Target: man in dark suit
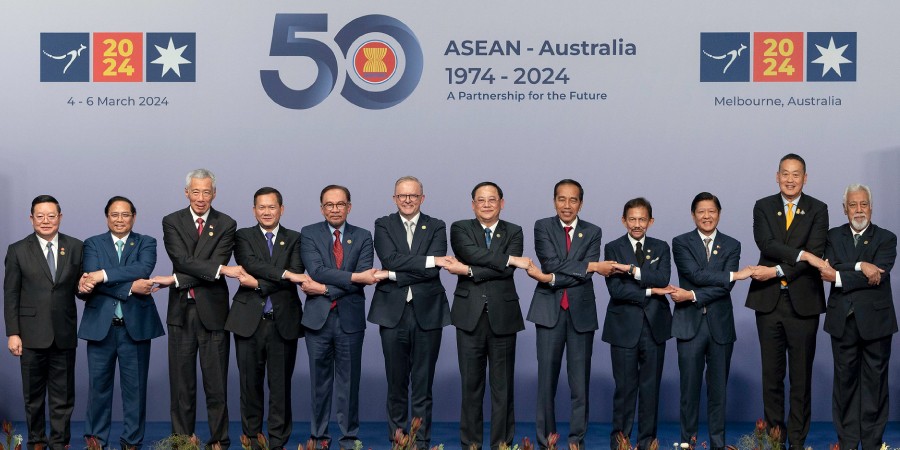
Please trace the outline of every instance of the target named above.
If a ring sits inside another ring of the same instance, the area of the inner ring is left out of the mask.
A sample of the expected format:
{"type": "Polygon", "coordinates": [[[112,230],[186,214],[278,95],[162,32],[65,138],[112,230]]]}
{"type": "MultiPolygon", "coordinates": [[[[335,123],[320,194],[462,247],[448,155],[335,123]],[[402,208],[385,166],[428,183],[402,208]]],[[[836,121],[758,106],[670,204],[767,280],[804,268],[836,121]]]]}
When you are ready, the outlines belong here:
{"type": "Polygon", "coordinates": [[[584,449],[589,417],[589,389],[594,333],[599,328],[592,275],[595,271],[606,277],[612,270],[612,261],[599,261],[601,254],[601,228],[578,217],[583,204],[583,188],[576,180],[563,179],[554,186],[554,205],[557,215],[536,221],[534,228],[535,251],[542,268],[532,265],[527,274],[539,282],[535,289],[527,317],[536,327],[538,370],[538,396],[536,418],[537,441],[542,450],[548,447],[548,436],[556,431],[555,401],[563,353],[566,353],[568,378],[571,395],[571,411],[568,442],[584,449]]]}
{"type": "Polygon", "coordinates": [[[667,242],[645,236],[647,229],[653,224],[652,207],[645,198],[635,198],[627,202],[623,209],[622,223],[627,230],[627,234],[605,245],[605,260],[618,261],[614,266],[615,273],[606,280],[610,296],[601,339],[611,345],[611,361],[615,384],[612,429],[610,443],[612,449],[618,448],[617,440],[620,434],[630,440],[635,413],[635,403],[638,402],[638,448],[648,448],[656,437],[660,382],[663,368],[666,342],[671,336],[672,315],[665,295],[674,291],[670,286],[670,251],[667,242]]]}
{"type": "Polygon", "coordinates": [[[751,276],[751,267],[738,271],[741,248],[740,242],[717,230],[721,208],[720,200],[711,193],[701,192],[694,197],[691,206],[691,213],[696,229],[673,238],[672,248],[680,286],[669,296],[675,302],[672,325],[672,335],[677,339],[678,361],[680,373],[680,407],[681,443],[690,443],[697,437],[700,404],[700,393],[705,367],[707,384],[709,442],[713,450],[725,449],[725,418],[726,388],[733,348],[736,337],[730,292],[736,280],[742,280],[751,276]]]}
{"type": "Polygon", "coordinates": [[[87,341],[89,391],[85,425],[85,438],[95,437],[104,448],[111,447],[109,439],[115,370],[118,362],[123,410],[123,432],[119,440],[122,449],[142,447],[145,428],[148,374],[152,339],[163,335],[164,331],[154,299],[150,294],[153,284],[150,278],[157,259],[156,239],[132,231],[136,218],[136,209],[129,199],[119,196],[110,198],[104,210],[109,231],[86,240],[84,247],[84,271],[79,290],[86,293],[83,298],[86,302],[78,336],[87,341]]]}
{"type": "Polygon", "coordinates": [[[825,309],[823,284],[818,269],[826,265],[820,257],[824,254],[828,225],[827,205],[801,192],[807,178],[805,161],[797,154],[788,154],[781,159],[776,177],[780,193],[757,200],[753,210],[753,226],[754,238],[760,251],[760,258],[752,276],[746,306],[756,311],[756,319],[761,349],[764,415],[768,426],[781,428],[782,440],[788,440],[791,448],[803,449],[810,424],[811,379],[819,316],[825,309]],[[790,373],[790,406],[789,419],[785,429],[784,392],[784,381],[787,367],[790,373]]]}
{"type": "Polygon", "coordinates": [[[224,328],[234,334],[237,363],[240,375],[241,421],[243,435],[248,436],[255,449],[258,445],[256,436],[262,432],[264,409],[264,382],[268,380],[269,392],[268,432],[270,449],[277,450],[282,449],[290,437],[292,429],[291,382],[296,360],[298,340],[302,335],[301,318],[301,304],[296,283],[307,281],[300,255],[300,234],[281,225],[280,220],[284,210],[282,194],[276,188],[262,187],[254,195],[253,210],[257,225],[240,229],[235,234],[234,259],[248,275],[239,277],[241,285],[234,297],[224,328]]]}
{"type": "Polygon", "coordinates": [[[308,295],[301,324],[306,328],[306,344],[309,357],[312,415],[310,423],[312,440],[330,440],[328,425],[331,414],[332,396],[336,397],[338,422],[342,434],[338,442],[341,449],[353,449],[359,430],[359,390],[362,346],[366,324],[364,286],[376,283],[371,232],[348,224],[346,220],[351,208],[350,192],[345,186],[328,185],[320,193],[321,211],[326,220],[303,227],[301,231],[301,258],[311,280],[302,284],[302,289],[308,295]]]}
{"type": "Polygon", "coordinates": [[[429,449],[432,417],[432,388],[442,335],[442,328],[450,324],[449,303],[439,275],[440,268],[446,266],[455,259],[446,256],[447,248],[446,228],[443,221],[421,213],[421,205],[425,199],[422,184],[416,177],[406,176],[396,180],[393,198],[398,211],[375,221],[375,250],[384,268],[376,274],[381,280],[376,287],[367,320],[380,326],[388,387],[387,400],[389,439],[393,440],[396,430],[408,430],[410,403],[412,417],[422,418],[423,423],[416,436],[416,447],[425,450],[429,449]]]}
{"type": "Polygon", "coordinates": [[[502,190],[494,182],[481,182],[472,191],[472,208],[475,214],[475,219],[457,221],[451,225],[451,246],[458,261],[446,267],[449,272],[459,276],[451,312],[451,322],[457,329],[458,356],[462,386],[462,397],[460,427],[462,449],[481,449],[483,442],[483,402],[485,386],[485,369],[490,365],[491,409],[490,448],[496,450],[502,444],[511,445],[515,435],[514,402],[514,384],[516,333],[524,329],[524,324],[513,277],[516,267],[525,269],[531,265],[531,260],[523,256],[523,234],[520,226],[499,219],[504,203],[502,190]]]}
{"type": "Polygon", "coordinates": [[[167,317],[172,429],[174,434],[194,435],[196,412],[196,366],[199,353],[210,433],[207,444],[219,443],[223,449],[229,447],[227,401],[227,375],[229,362],[230,344],[228,333],[224,328],[229,308],[229,296],[225,276],[236,278],[244,274],[240,266],[227,266],[232,253],[236,223],[231,217],[210,207],[216,195],[215,174],[205,169],[197,169],[187,174],[185,192],[189,207],[167,215],[162,220],[165,248],[172,263],[174,275],[154,277],[153,281],[161,286],[170,286],[167,317]]]}
{"type": "Polygon", "coordinates": [[[897,239],[895,234],[871,223],[872,197],[869,186],[854,184],[846,188],[843,200],[843,208],[849,223],[829,230],[825,253],[829,266],[821,270],[822,279],[832,282],[825,319],[824,330],[831,335],[834,363],[833,418],[841,449],[857,448],[861,441],[863,450],[880,449],[888,417],[888,376],[892,334],[898,331],[889,275],[897,257],[897,239]]]}
{"type": "Polygon", "coordinates": [[[41,195],[32,200],[30,217],[35,233],[9,246],[5,261],[4,296],[4,313],[9,352],[20,357],[27,431],[27,449],[32,450],[37,445],[54,450],[64,450],[70,442],[70,420],[74,406],[77,309],[74,300],[82,271],[82,241],[57,232],[63,215],[58,201],[50,195],[41,195]],[[46,434],[45,397],[49,402],[51,431],[49,441],[46,434]]]}

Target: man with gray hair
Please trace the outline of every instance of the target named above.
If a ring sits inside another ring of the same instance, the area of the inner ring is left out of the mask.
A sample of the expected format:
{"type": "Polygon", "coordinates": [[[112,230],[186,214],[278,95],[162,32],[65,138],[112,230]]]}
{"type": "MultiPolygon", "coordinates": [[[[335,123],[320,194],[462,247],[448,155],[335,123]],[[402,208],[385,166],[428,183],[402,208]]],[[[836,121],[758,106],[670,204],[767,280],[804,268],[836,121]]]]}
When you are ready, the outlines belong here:
{"type": "Polygon", "coordinates": [[[890,273],[896,258],[897,239],[895,234],[872,223],[872,195],[869,186],[852,184],[846,188],[843,198],[843,210],[849,222],[828,232],[825,254],[828,265],[820,269],[822,279],[832,283],[827,308],[824,329],[831,337],[834,367],[833,402],[833,419],[841,449],[857,448],[861,442],[863,450],[880,448],[888,417],[888,373],[892,336],[898,329],[890,282],[890,273]]]}
{"type": "Polygon", "coordinates": [[[229,292],[224,276],[236,278],[247,275],[240,266],[227,266],[233,251],[236,223],[231,217],[212,208],[211,204],[216,195],[215,174],[205,169],[195,169],[186,175],[185,197],[189,200],[189,207],[165,216],[162,221],[165,248],[172,262],[173,275],[153,277],[152,281],[160,286],[170,286],[167,317],[172,430],[173,434],[194,435],[196,412],[196,369],[198,353],[206,399],[210,435],[206,442],[211,445],[217,442],[223,448],[229,448],[227,401],[227,378],[230,348],[229,334],[224,328],[229,309],[229,292]]]}

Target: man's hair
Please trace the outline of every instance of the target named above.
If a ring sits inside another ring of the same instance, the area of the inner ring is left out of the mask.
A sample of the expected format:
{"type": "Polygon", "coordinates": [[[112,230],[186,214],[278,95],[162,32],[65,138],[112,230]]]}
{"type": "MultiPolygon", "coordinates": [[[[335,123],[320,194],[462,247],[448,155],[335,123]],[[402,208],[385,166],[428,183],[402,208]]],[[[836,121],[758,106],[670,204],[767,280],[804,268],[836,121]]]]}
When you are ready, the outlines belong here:
{"type": "Polygon", "coordinates": [[[800,156],[794,153],[789,153],[782,157],[780,161],[779,160],[779,165],[778,170],[781,171],[781,165],[784,161],[789,160],[795,160],[801,163],[803,169],[803,173],[806,173],[806,164],[804,159],[800,156]]]}
{"type": "Polygon", "coordinates": [[[554,189],[554,200],[556,197],[558,192],[558,188],[563,185],[572,185],[577,187],[579,191],[579,201],[583,201],[584,191],[582,185],[578,182],[572,179],[563,179],[555,184],[554,189]]]}
{"type": "Polygon", "coordinates": [[[30,211],[32,215],[36,205],[42,203],[52,203],[56,205],[58,214],[61,213],[61,208],[58,201],[53,196],[49,195],[39,195],[33,199],[31,205],[31,209],[30,211]]]}
{"type": "Polygon", "coordinates": [[[408,176],[403,176],[397,179],[395,183],[395,190],[402,182],[414,182],[418,184],[420,190],[424,195],[424,189],[423,185],[419,179],[413,176],[406,175],[408,176]]]}
{"type": "Polygon", "coordinates": [[[630,200],[625,203],[622,216],[624,218],[626,218],[628,210],[634,208],[642,207],[647,209],[649,218],[653,219],[652,207],[649,201],[642,197],[638,197],[630,200]]]}
{"type": "Polygon", "coordinates": [[[275,188],[266,186],[259,189],[254,193],[253,202],[254,206],[256,204],[256,200],[259,196],[271,194],[275,194],[277,201],[278,205],[281,206],[283,205],[283,198],[281,193],[275,188]]]}
{"type": "Polygon", "coordinates": [[[709,200],[713,201],[718,211],[721,211],[721,205],[719,199],[714,195],[708,192],[701,192],[695,196],[691,204],[691,212],[693,213],[696,209],[699,202],[709,200]]]}
{"type": "Polygon", "coordinates": [[[344,191],[348,203],[351,202],[351,196],[350,192],[348,188],[341,185],[332,184],[327,186],[323,188],[320,194],[320,203],[322,203],[324,195],[327,191],[336,189],[344,191]]]}
{"type": "Polygon", "coordinates": [[[104,214],[105,216],[109,214],[109,210],[113,203],[121,201],[129,204],[131,213],[136,215],[136,208],[131,200],[123,196],[112,196],[108,201],[104,209],[104,214]]]}
{"type": "Polygon", "coordinates": [[[216,177],[214,173],[206,169],[201,168],[190,171],[186,176],[185,187],[186,189],[190,187],[191,179],[204,179],[209,178],[212,182],[212,187],[214,191],[216,188],[216,177]]]}
{"type": "Polygon", "coordinates": [[[872,194],[871,190],[868,185],[858,184],[854,183],[847,186],[844,192],[842,199],[842,204],[845,208],[847,205],[847,198],[850,193],[855,192],[863,191],[867,193],[870,208],[873,204],[872,194]]]}
{"type": "Polygon", "coordinates": [[[490,181],[485,181],[479,183],[472,189],[471,196],[474,202],[476,191],[481,188],[488,186],[493,187],[498,191],[499,199],[503,200],[503,192],[501,188],[495,183],[490,181]]]}

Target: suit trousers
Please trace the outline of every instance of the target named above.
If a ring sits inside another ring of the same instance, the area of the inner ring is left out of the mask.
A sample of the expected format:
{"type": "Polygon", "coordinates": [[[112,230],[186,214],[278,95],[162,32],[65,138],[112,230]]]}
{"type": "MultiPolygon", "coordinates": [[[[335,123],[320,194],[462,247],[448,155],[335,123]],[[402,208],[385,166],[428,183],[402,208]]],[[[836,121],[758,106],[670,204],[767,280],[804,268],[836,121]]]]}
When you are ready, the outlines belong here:
{"type": "Polygon", "coordinates": [[[227,375],[229,362],[230,344],[229,333],[224,330],[208,330],[202,324],[195,304],[189,302],[186,308],[183,326],[168,325],[168,342],[171,401],[171,411],[173,433],[189,435],[194,434],[196,415],[196,370],[198,355],[199,359],[206,402],[210,434],[207,444],[218,443],[224,448],[229,447],[227,400],[227,375]]]}
{"type": "Polygon", "coordinates": [[[132,447],[139,449],[142,447],[145,429],[148,375],[151,345],[151,340],[135,341],[130,337],[124,326],[111,326],[106,337],[100,341],[88,341],[87,346],[89,381],[89,390],[85,426],[85,437],[93,436],[97,438],[105,449],[110,447],[109,438],[113,401],[114,381],[117,362],[119,373],[123,410],[123,433],[119,440],[121,448],[132,447]]]}
{"type": "Polygon", "coordinates": [[[857,448],[861,441],[863,450],[881,449],[882,439],[888,419],[888,375],[892,335],[873,340],[865,340],[860,337],[855,315],[850,315],[847,319],[842,338],[831,338],[834,361],[833,408],[833,422],[839,438],[840,449],[857,448]]]}
{"type": "Polygon", "coordinates": [[[819,323],[819,316],[801,316],[796,313],[791,304],[790,296],[787,290],[781,290],[779,299],[773,311],[767,313],[755,312],[761,351],[764,416],[769,427],[778,426],[787,431],[781,435],[788,440],[791,448],[803,448],[810,427],[811,411],[811,377],[816,345],[816,335],[819,323]],[[788,368],[790,375],[790,406],[788,422],[785,429],[784,393],[784,379],[788,368]]]}
{"type": "Polygon", "coordinates": [[[461,444],[463,449],[481,449],[483,444],[483,404],[485,388],[486,370],[489,370],[489,378],[491,397],[490,449],[497,450],[502,443],[512,445],[515,432],[514,405],[514,381],[516,338],[516,333],[504,335],[495,334],[490,327],[487,311],[485,309],[473,331],[469,332],[457,329],[458,358],[461,376],[462,390],[460,429],[461,444]]]}
{"type": "Polygon", "coordinates": [[[442,329],[426,330],[420,327],[416,319],[413,303],[407,301],[399,323],[394,328],[380,327],[380,331],[388,386],[387,405],[389,435],[392,440],[396,429],[408,430],[410,408],[412,417],[422,418],[422,426],[416,436],[416,448],[429,449],[432,418],[432,389],[438,355],[442,338],[442,329]]]}
{"type": "Polygon", "coordinates": [[[275,320],[261,319],[252,337],[244,337],[234,334],[236,356],[240,378],[240,400],[242,432],[249,437],[255,449],[258,444],[255,438],[262,430],[264,411],[264,382],[268,381],[269,392],[268,427],[269,444],[271,448],[285,447],[292,432],[291,383],[296,361],[298,343],[297,339],[283,339],[277,330],[275,320]]]}
{"type": "Polygon", "coordinates": [[[28,431],[27,446],[28,450],[33,450],[36,444],[41,444],[45,449],[56,450],[64,450],[70,442],[70,420],[74,408],[75,386],[75,369],[76,349],[59,349],[54,342],[48,349],[33,349],[24,347],[20,358],[23,390],[25,402],[25,418],[28,431]],[[46,434],[45,397],[49,404],[50,414],[50,439],[46,434]]]}
{"type": "Polygon", "coordinates": [[[589,415],[589,390],[594,331],[578,332],[573,326],[570,310],[560,310],[555,327],[536,326],[537,355],[538,363],[538,393],[536,419],[536,438],[540,448],[548,448],[547,436],[556,432],[555,402],[564,350],[566,357],[568,381],[570,392],[571,411],[568,442],[582,449],[586,447],[584,441],[587,430],[589,415]]]}
{"type": "Polygon", "coordinates": [[[638,344],[634,347],[628,348],[611,345],[611,360],[615,384],[613,403],[613,415],[610,448],[614,450],[618,448],[617,436],[620,431],[627,439],[632,433],[636,402],[638,415],[638,434],[637,447],[644,449],[650,447],[650,443],[656,438],[658,421],[659,390],[665,355],[665,342],[659,344],[654,340],[648,319],[644,316],[638,344]]]}
{"type": "Polygon", "coordinates": [[[701,386],[705,369],[707,389],[707,409],[710,446],[714,449],[725,447],[725,414],[727,383],[734,343],[718,344],[711,336],[708,322],[710,317],[703,315],[697,333],[691,340],[677,340],[678,361],[680,376],[680,409],[681,443],[690,443],[692,438],[697,437],[700,408],[701,386]]]}
{"type": "Polygon", "coordinates": [[[331,441],[328,431],[328,426],[331,415],[332,395],[335,399],[337,404],[337,421],[342,435],[339,440],[340,449],[353,449],[359,432],[359,387],[361,372],[361,359],[364,331],[347,333],[342,330],[338,310],[332,309],[321,329],[317,330],[306,329],[305,337],[309,360],[312,409],[312,416],[310,422],[311,438],[317,441],[327,440],[331,441]]]}

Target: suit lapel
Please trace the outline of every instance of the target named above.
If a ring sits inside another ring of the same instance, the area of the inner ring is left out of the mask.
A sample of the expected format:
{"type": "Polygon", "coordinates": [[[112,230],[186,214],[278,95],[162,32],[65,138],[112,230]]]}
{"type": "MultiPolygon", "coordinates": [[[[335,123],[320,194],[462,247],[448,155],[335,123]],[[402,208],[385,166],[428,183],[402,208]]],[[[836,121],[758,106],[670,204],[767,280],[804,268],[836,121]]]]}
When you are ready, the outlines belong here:
{"type": "MultiPolygon", "coordinates": [[[[125,261],[127,252],[129,247],[127,241],[123,247],[123,252],[121,260],[119,260],[118,253],[115,247],[114,239],[115,239],[111,232],[107,232],[101,245],[104,252],[106,253],[108,260],[113,262],[117,266],[121,264],[121,261],[125,261]]],[[[129,240],[133,242],[133,233],[129,235],[129,240]]]]}
{"type": "MultiPolygon", "coordinates": [[[[332,241],[333,237],[330,231],[329,225],[326,221],[321,222],[320,245],[323,246],[325,255],[327,255],[330,267],[340,269],[336,264],[333,249],[333,243],[332,241]]],[[[346,248],[345,253],[346,255],[346,248]]]]}
{"type": "MultiPolygon", "coordinates": [[[[194,256],[199,256],[202,249],[212,240],[213,240],[216,232],[216,227],[219,216],[218,212],[211,208],[209,214],[201,232],[199,234],[197,245],[194,252],[194,256]]],[[[196,223],[195,228],[196,230],[196,223]]]]}
{"type": "MultiPolygon", "coordinates": [[[[568,253],[566,249],[566,237],[565,230],[557,215],[554,219],[551,228],[551,241],[556,249],[557,255],[560,255],[560,259],[567,259],[568,253]]],[[[572,246],[569,252],[575,253],[575,241],[573,237],[572,246]]],[[[577,231],[576,229],[575,235],[577,235],[577,231]]]]}
{"type": "MultiPolygon", "coordinates": [[[[391,215],[388,224],[388,230],[392,239],[395,239],[398,244],[398,249],[401,254],[411,254],[410,247],[407,243],[406,236],[407,234],[406,227],[400,214],[396,213],[391,215]]],[[[421,235],[420,237],[417,229],[413,235],[413,247],[417,240],[421,240],[421,235]]],[[[420,214],[420,222],[422,222],[422,217],[420,214]]],[[[420,226],[417,222],[416,227],[420,226]]]]}
{"type": "MultiPolygon", "coordinates": [[[[793,232],[797,229],[799,224],[805,222],[805,212],[809,204],[808,198],[806,195],[802,195],[798,202],[794,206],[794,214],[790,228],[786,230],[786,239],[789,239],[793,232]]],[[[786,223],[786,216],[785,218],[785,225],[786,223]]]]}
{"type": "Polygon", "coordinates": [[[186,232],[190,240],[193,245],[192,251],[196,251],[198,244],[199,237],[198,239],[197,225],[194,221],[192,213],[189,206],[182,213],[180,219],[181,225],[186,232]]]}
{"type": "MultiPolygon", "coordinates": [[[[410,250],[410,254],[419,255],[419,248],[426,239],[428,218],[424,213],[420,213],[419,220],[415,225],[414,228],[412,244],[410,250]]],[[[406,231],[404,228],[403,233],[404,243],[405,241],[406,231]]],[[[401,227],[406,228],[401,223],[401,227]]]]}
{"type": "MultiPolygon", "coordinates": [[[[689,250],[701,267],[706,267],[712,259],[712,252],[710,255],[710,259],[706,260],[706,249],[702,239],[696,230],[689,235],[689,250]]],[[[710,253],[715,244],[716,241],[710,242],[710,253]]]]}
{"type": "Polygon", "coordinates": [[[59,247],[57,252],[56,269],[56,275],[55,280],[58,282],[64,274],[66,268],[68,264],[69,254],[69,240],[60,234],[58,239],[59,247]]]}
{"type": "Polygon", "coordinates": [[[494,253],[499,253],[499,249],[500,249],[507,238],[506,227],[504,221],[499,221],[492,235],[490,250],[494,253]]]}
{"type": "Polygon", "coordinates": [[[37,263],[42,269],[48,279],[52,281],[53,280],[46,257],[46,249],[41,247],[40,242],[35,234],[31,234],[32,245],[28,245],[28,250],[37,263]]]}

